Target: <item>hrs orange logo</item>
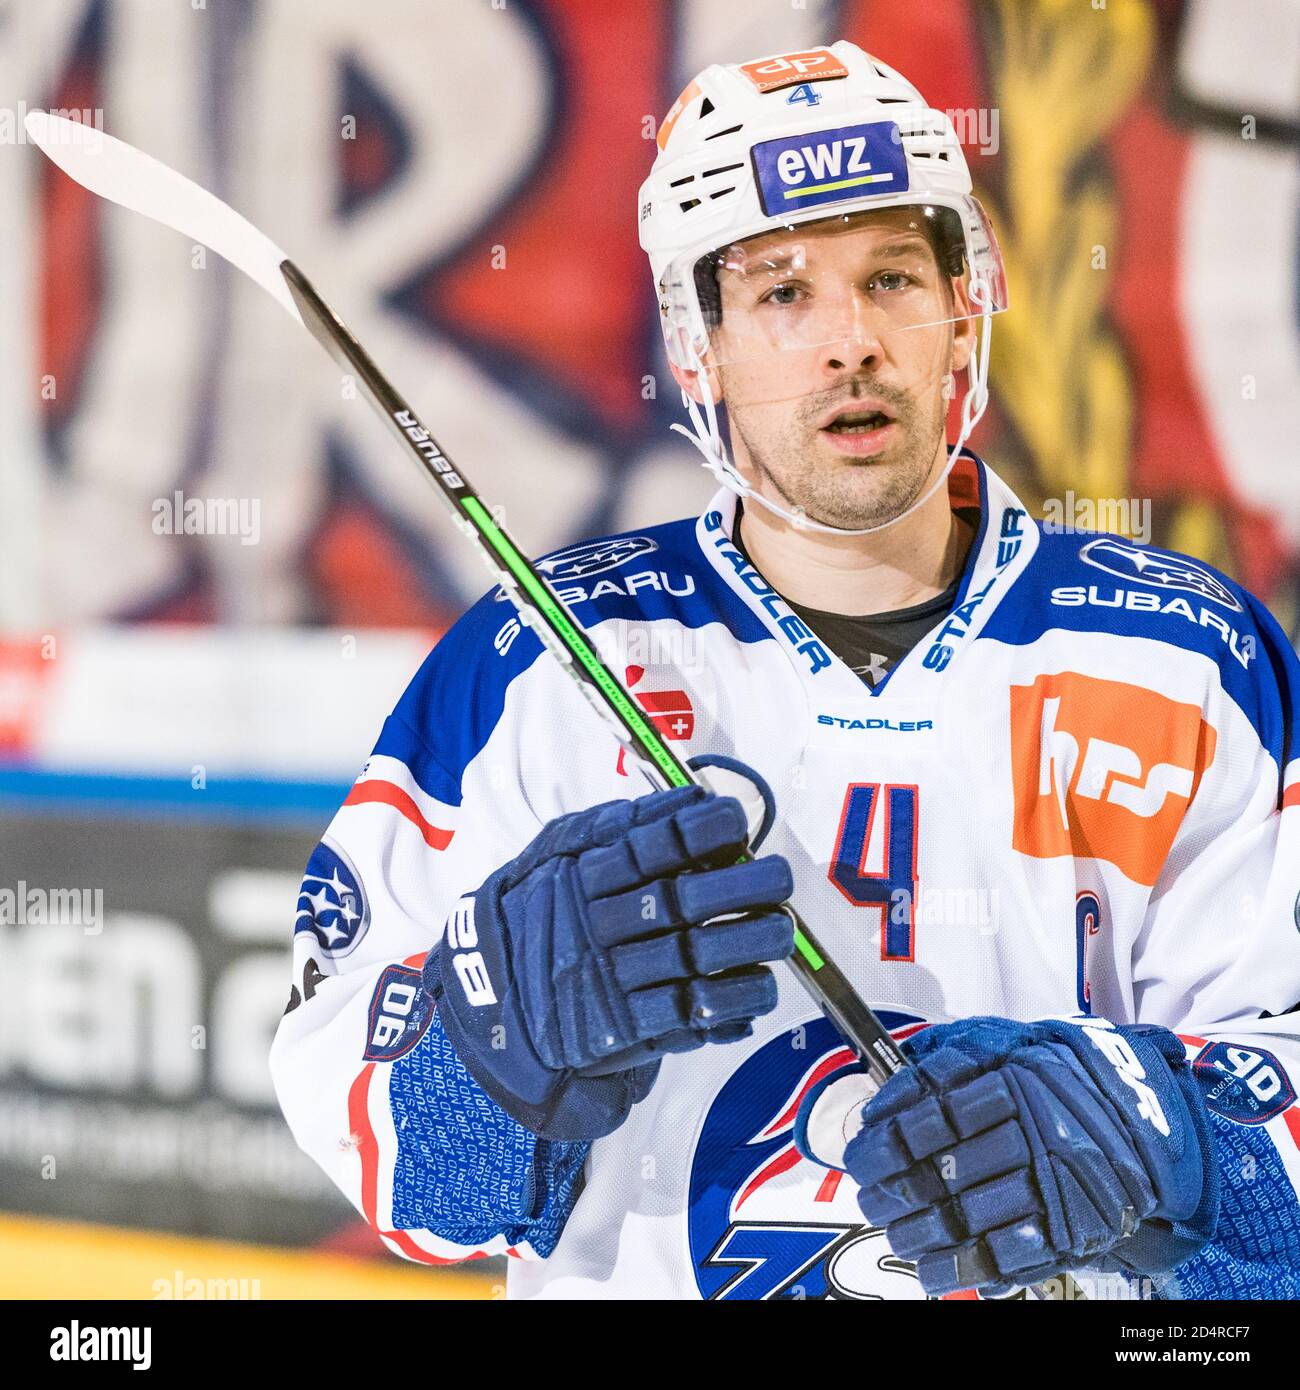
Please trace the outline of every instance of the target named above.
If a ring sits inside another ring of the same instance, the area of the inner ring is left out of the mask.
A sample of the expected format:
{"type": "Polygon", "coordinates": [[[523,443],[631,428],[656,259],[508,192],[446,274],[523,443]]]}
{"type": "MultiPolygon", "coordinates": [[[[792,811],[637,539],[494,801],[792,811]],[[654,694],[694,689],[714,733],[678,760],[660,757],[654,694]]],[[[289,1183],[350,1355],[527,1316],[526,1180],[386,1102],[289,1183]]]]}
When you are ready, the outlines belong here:
{"type": "Polygon", "coordinates": [[[1110,861],[1134,882],[1154,886],[1203,774],[1213,761],[1217,736],[1196,705],[1181,703],[1137,686],[1068,672],[1038,677],[1031,686],[1012,686],[1010,707],[1014,808],[1013,847],[1024,854],[1044,858],[1066,855],[1110,861]]]}

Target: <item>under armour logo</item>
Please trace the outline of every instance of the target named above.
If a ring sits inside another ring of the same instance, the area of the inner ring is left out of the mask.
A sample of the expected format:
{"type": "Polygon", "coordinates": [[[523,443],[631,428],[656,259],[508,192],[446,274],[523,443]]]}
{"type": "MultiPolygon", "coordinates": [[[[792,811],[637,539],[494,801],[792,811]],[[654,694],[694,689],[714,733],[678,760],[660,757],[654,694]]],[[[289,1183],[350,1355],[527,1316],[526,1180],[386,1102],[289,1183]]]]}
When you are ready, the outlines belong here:
{"type": "Polygon", "coordinates": [[[866,678],[873,688],[881,682],[888,673],[888,656],[872,652],[868,663],[851,667],[855,674],[866,678]]]}

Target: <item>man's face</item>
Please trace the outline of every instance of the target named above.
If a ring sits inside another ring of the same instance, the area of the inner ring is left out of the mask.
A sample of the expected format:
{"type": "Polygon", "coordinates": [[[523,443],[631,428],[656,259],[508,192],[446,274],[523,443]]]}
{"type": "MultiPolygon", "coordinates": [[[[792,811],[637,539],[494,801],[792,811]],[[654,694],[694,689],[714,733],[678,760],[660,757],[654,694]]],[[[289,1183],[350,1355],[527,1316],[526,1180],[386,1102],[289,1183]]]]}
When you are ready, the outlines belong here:
{"type": "Polygon", "coordinates": [[[965,367],[974,331],[961,285],[942,271],[915,209],[901,208],[757,237],[728,250],[717,275],[722,309],[721,325],[711,334],[712,359],[728,410],[738,466],[757,490],[777,494],[815,520],[850,530],[884,524],[912,506],[941,464],[950,374],[965,367]]]}

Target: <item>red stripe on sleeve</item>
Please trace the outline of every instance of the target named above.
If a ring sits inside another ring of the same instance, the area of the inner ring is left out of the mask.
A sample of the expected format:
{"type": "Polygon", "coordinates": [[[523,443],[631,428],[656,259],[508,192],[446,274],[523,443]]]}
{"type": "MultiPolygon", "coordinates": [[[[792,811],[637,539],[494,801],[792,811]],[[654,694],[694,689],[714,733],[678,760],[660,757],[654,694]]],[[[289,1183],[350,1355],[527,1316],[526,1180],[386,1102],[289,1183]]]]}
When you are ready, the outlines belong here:
{"type": "Polygon", "coordinates": [[[1283,1118],[1297,1147],[1300,1148],[1300,1107],[1293,1105],[1283,1113],[1283,1118]]]}
{"type": "Polygon", "coordinates": [[[1282,809],[1296,806],[1300,806],[1300,780],[1285,789],[1282,796],[1281,805],[1282,809]]]}
{"type": "Polygon", "coordinates": [[[345,800],[344,805],[385,804],[395,809],[418,829],[429,846],[436,850],[444,850],[451,842],[454,832],[436,827],[425,818],[414,800],[406,791],[392,783],[380,780],[369,780],[355,784],[345,800]]]}

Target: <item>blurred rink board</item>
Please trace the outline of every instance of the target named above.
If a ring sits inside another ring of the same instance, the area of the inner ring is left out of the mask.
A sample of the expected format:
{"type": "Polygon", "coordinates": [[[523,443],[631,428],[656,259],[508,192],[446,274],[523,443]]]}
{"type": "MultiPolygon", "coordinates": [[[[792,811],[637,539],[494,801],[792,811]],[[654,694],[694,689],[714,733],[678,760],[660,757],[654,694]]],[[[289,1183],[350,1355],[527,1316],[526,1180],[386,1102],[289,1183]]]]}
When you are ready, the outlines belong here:
{"type": "MultiPolygon", "coordinates": [[[[383,1255],[379,1243],[320,1170],[297,1149],[275,1103],[266,1055],[290,991],[290,947],[301,869],[377,736],[383,719],[431,645],[430,633],[245,632],[157,629],[90,631],[0,647],[0,1207],[12,1213],[286,1247],[383,1255]]],[[[20,1223],[0,1223],[0,1268],[21,1272],[43,1240],[20,1223]]],[[[78,1249],[79,1235],[51,1234],[51,1249],[78,1249]]],[[[85,1258],[110,1248],[109,1236],[100,1235],[85,1258]]]]}

